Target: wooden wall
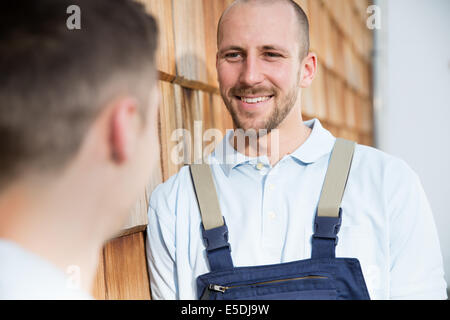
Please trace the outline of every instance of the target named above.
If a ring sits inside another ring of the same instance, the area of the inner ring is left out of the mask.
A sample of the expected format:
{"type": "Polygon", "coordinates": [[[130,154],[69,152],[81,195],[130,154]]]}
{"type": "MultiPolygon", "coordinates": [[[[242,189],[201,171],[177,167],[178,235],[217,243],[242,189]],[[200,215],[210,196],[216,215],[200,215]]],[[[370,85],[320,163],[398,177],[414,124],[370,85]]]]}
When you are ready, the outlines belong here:
{"type": "MultiPolygon", "coordinates": [[[[150,299],[150,293],[145,254],[145,229],[148,198],[154,187],[176,173],[183,164],[171,161],[180,140],[176,140],[175,129],[184,128],[194,135],[194,121],[202,121],[202,132],[213,127],[224,135],[226,129],[233,129],[233,124],[219,94],[215,65],[216,45],[216,26],[221,13],[233,0],[138,0],[158,19],[160,30],[160,42],[158,54],[159,87],[161,91],[160,119],[161,165],[159,171],[155,173],[132,212],[129,222],[119,237],[107,243],[103,250],[93,291],[95,297],[101,299],[150,299]]],[[[361,144],[373,145],[372,107],[372,33],[366,26],[368,0],[296,0],[304,9],[310,20],[311,49],[318,55],[319,65],[318,74],[311,87],[303,91],[303,115],[305,120],[315,117],[336,136],[351,139],[361,144]]],[[[197,143],[197,148],[191,143],[191,161],[194,151],[207,147],[214,139],[197,143]]]]}
{"type": "Polygon", "coordinates": [[[367,8],[371,2],[366,0],[297,0],[299,4],[306,9],[310,22],[311,50],[317,53],[319,62],[318,74],[311,87],[304,92],[303,101],[303,113],[306,119],[316,117],[336,136],[350,139],[362,144],[373,145],[372,68],[372,56],[373,36],[371,30],[366,27],[366,21],[368,17],[367,8]]]}

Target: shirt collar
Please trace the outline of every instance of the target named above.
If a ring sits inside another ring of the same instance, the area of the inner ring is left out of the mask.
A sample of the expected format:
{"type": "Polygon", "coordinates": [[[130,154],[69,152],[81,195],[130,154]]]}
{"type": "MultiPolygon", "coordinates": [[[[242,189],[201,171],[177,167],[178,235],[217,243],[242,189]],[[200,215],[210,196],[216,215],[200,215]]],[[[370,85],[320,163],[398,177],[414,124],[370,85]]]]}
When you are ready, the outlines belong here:
{"type": "MultiPolygon", "coordinates": [[[[303,144],[288,156],[300,161],[305,164],[313,163],[323,156],[331,152],[336,139],[329,131],[322,127],[320,121],[316,118],[304,122],[305,125],[312,129],[311,134],[303,144]]],[[[269,163],[267,156],[254,157],[250,157],[236,151],[230,142],[230,139],[233,134],[233,130],[228,130],[224,138],[215,148],[210,159],[210,163],[216,163],[220,165],[227,177],[233,169],[241,164],[261,162],[265,164],[269,163]]]]}
{"type": "Polygon", "coordinates": [[[228,176],[231,170],[236,167],[242,164],[246,163],[250,163],[257,162],[259,158],[264,158],[262,157],[253,157],[247,156],[235,150],[230,141],[231,137],[233,136],[234,132],[233,130],[227,130],[226,134],[224,138],[215,148],[212,154],[211,161],[210,163],[215,163],[219,164],[222,168],[225,174],[228,176]]]}
{"type": "Polygon", "coordinates": [[[309,120],[304,122],[305,125],[312,129],[310,136],[307,139],[300,147],[290,154],[290,156],[306,164],[313,163],[325,155],[331,153],[336,139],[330,132],[323,127],[318,119],[314,118],[315,119],[309,120]]]}

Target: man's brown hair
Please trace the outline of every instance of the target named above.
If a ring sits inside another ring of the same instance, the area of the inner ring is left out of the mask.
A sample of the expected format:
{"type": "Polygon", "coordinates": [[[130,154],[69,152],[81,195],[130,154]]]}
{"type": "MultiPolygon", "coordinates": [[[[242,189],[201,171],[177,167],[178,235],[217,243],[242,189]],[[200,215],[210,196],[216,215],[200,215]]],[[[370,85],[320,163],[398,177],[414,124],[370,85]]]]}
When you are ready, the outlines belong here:
{"type": "Polygon", "coordinates": [[[143,6],[133,1],[121,0],[45,0],[33,1],[15,0],[2,2],[0,9],[2,16],[0,20],[0,188],[25,171],[31,171],[60,168],[75,155],[89,127],[106,103],[120,94],[130,94],[138,99],[140,111],[143,115],[147,107],[148,93],[155,80],[155,68],[154,64],[158,30],[155,20],[145,12],[143,6]],[[73,12],[67,9],[74,4],[80,9],[80,29],[69,29],[67,22],[73,12]]]}

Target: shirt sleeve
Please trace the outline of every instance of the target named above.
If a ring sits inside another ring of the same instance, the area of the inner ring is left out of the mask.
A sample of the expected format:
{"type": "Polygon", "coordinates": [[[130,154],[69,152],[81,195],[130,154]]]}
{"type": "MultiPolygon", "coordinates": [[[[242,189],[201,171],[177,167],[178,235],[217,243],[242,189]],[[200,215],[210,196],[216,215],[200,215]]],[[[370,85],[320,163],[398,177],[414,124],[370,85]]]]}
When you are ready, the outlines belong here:
{"type": "Polygon", "coordinates": [[[385,172],[385,203],[389,217],[390,259],[390,299],[447,299],[442,257],[437,233],[431,209],[418,175],[402,160],[396,159],[385,172]]]}
{"type": "Polygon", "coordinates": [[[173,300],[177,299],[177,286],[175,272],[176,272],[175,247],[175,241],[174,228],[170,222],[161,218],[169,219],[173,213],[158,207],[154,208],[151,200],[148,212],[149,222],[147,229],[147,256],[149,271],[152,299],[157,300],[163,299],[166,300],[173,300]]]}

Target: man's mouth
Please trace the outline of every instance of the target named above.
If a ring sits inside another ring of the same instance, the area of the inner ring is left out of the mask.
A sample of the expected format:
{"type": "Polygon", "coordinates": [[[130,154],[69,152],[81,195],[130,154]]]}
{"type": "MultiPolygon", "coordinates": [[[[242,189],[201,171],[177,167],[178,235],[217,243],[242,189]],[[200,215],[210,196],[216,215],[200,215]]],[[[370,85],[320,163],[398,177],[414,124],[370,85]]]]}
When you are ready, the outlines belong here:
{"type": "Polygon", "coordinates": [[[273,95],[270,95],[266,96],[259,96],[255,97],[241,96],[234,96],[238,99],[248,104],[255,104],[267,101],[268,100],[273,97],[273,95]]]}

